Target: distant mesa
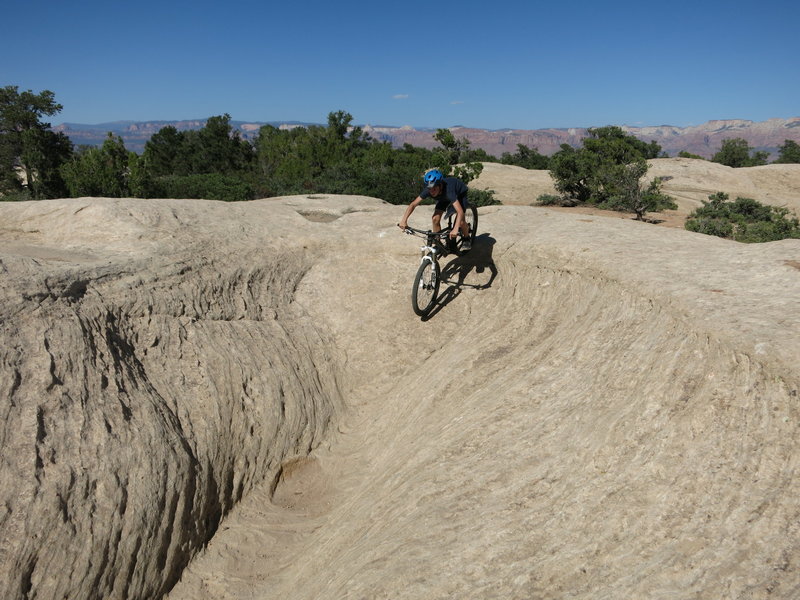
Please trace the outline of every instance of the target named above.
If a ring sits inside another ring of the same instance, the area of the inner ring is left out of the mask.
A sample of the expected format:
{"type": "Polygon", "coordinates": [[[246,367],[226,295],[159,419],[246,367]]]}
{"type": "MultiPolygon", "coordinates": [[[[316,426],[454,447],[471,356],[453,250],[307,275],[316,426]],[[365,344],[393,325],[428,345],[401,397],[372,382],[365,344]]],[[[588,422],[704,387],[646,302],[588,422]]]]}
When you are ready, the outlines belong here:
{"type": "MultiPolygon", "coordinates": [[[[739,137],[745,139],[753,149],[776,155],[779,147],[788,139],[800,143],[800,116],[786,119],[775,118],[759,122],[739,119],[713,120],[698,126],[679,127],[668,125],[632,127],[622,126],[625,131],[646,142],[656,141],[669,156],[675,156],[683,150],[709,159],[719,150],[724,139],[739,137]]],[[[553,128],[529,130],[517,129],[491,130],[459,126],[450,126],[458,136],[468,138],[473,148],[481,148],[491,155],[499,157],[505,152],[514,153],[520,143],[547,155],[557,152],[564,143],[577,147],[588,134],[588,128],[553,128]]],[[[95,125],[67,123],[56,126],[54,130],[63,132],[77,145],[100,146],[109,132],[122,137],[128,149],[141,153],[147,140],[165,126],[172,126],[179,130],[200,129],[206,124],[205,118],[174,121],[120,121],[95,125]]],[[[375,139],[390,142],[395,148],[408,144],[419,147],[432,148],[439,144],[432,138],[436,129],[405,126],[363,125],[361,127],[375,139]]],[[[264,124],[284,129],[314,124],[296,121],[251,122],[232,121],[231,125],[239,131],[244,139],[253,139],[264,124]]]]}

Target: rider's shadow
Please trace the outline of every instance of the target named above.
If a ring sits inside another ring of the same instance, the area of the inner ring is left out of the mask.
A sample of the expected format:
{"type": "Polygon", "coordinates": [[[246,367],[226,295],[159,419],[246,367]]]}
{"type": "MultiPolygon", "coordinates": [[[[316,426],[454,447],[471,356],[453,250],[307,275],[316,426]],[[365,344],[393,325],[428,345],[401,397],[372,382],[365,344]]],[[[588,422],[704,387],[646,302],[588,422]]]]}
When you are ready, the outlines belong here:
{"type": "Polygon", "coordinates": [[[461,294],[462,289],[469,288],[480,290],[490,288],[498,273],[492,254],[495,241],[487,232],[476,237],[469,252],[456,258],[445,265],[441,273],[441,283],[447,286],[439,295],[433,308],[423,320],[427,320],[431,318],[461,294]]]}

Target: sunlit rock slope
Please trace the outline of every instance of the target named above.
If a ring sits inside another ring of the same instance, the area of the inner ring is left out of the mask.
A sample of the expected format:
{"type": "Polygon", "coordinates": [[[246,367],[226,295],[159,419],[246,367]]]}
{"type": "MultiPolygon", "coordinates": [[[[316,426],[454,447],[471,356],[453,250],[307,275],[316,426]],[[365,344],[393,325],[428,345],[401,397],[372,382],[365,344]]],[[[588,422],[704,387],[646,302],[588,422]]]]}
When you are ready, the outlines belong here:
{"type": "MultiPolygon", "coordinates": [[[[210,598],[395,598],[678,597],[791,598],[800,593],[797,483],[800,367],[800,241],[748,246],[648,224],[516,206],[482,208],[475,250],[466,256],[445,258],[440,303],[426,321],[414,316],[408,300],[420,245],[395,227],[402,209],[368,198],[310,196],[229,205],[213,202],[80,199],[0,206],[1,307],[0,420],[0,598],[27,598],[210,598]]],[[[414,224],[425,226],[428,216],[421,207],[414,224]]]]}

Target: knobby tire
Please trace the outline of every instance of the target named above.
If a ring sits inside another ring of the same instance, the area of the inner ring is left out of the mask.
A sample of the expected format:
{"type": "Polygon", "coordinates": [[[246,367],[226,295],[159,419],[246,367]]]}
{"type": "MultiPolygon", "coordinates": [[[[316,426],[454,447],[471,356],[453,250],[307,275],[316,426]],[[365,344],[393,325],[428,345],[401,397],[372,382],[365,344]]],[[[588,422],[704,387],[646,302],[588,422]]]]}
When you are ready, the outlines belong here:
{"type": "Polygon", "coordinates": [[[423,316],[427,315],[434,305],[437,297],[440,283],[440,270],[437,262],[428,260],[424,260],[420,265],[416,274],[412,290],[412,306],[415,313],[419,316],[423,316]]]}

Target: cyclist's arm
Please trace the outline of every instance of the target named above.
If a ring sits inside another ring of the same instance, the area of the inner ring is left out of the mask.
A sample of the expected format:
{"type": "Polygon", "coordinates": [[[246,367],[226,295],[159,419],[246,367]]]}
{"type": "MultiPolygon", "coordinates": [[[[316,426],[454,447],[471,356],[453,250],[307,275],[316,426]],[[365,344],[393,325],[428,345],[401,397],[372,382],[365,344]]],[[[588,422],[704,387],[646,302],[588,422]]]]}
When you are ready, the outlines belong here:
{"type": "Polygon", "coordinates": [[[406,229],[408,219],[415,209],[423,200],[419,195],[408,205],[402,218],[398,226],[402,229],[406,229]]]}

